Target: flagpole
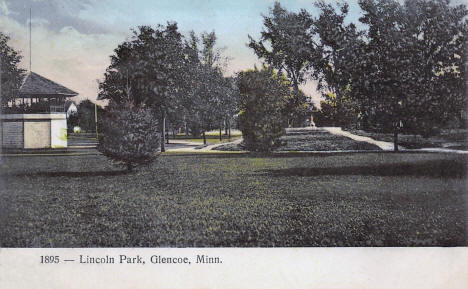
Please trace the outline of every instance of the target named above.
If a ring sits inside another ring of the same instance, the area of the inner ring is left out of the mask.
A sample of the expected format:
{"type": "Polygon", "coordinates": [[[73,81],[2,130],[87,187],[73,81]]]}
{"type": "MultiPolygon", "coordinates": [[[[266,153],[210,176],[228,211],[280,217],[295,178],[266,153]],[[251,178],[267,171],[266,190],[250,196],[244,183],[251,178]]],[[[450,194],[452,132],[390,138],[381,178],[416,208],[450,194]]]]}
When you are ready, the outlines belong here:
{"type": "Polygon", "coordinates": [[[30,55],[29,64],[29,70],[31,73],[32,69],[32,23],[31,25],[32,19],[32,10],[30,7],[30,13],[29,30],[29,51],[30,55]]]}

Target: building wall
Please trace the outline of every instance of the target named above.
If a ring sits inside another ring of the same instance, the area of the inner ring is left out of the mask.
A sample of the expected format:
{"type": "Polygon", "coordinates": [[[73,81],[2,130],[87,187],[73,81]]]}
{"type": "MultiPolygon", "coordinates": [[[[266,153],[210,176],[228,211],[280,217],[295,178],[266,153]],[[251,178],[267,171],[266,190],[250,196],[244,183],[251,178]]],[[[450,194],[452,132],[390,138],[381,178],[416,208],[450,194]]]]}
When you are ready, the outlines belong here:
{"type": "Polygon", "coordinates": [[[24,122],[24,149],[51,148],[51,140],[50,136],[51,126],[50,121],[44,120],[46,121],[30,121],[28,120],[24,122]]]}
{"type": "Polygon", "coordinates": [[[51,147],[54,148],[63,148],[67,147],[67,120],[65,119],[52,119],[50,123],[51,123],[51,147]]]}
{"type": "Polygon", "coordinates": [[[67,130],[66,113],[55,113],[53,114],[6,114],[2,115],[1,143],[4,148],[23,148],[27,149],[50,148],[63,148],[67,147],[67,130]]]}
{"type": "Polygon", "coordinates": [[[2,146],[6,148],[23,148],[23,122],[22,120],[20,121],[4,121],[2,125],[2,146]]]}

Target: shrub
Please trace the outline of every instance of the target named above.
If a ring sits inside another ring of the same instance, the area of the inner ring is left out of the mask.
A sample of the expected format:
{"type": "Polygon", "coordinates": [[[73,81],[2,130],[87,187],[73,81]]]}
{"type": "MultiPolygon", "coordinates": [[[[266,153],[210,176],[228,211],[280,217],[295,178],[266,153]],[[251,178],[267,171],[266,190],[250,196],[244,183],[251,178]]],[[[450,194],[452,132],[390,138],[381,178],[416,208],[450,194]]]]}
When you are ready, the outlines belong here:
{"type": "Polygon", "coordinates": [[[260,71],[256,69],[238,73],[239,99],[240,112],[239,115],[240,128],[244,139],[244,144],[247,149],[251,151],[270,151],[280,144],[279,139],[284,133],[284,129],[287,121],[283,113],[284,107],[286,103],[286,96],[291,93],[289,83],[283,75],[276,73],[272,68],[264,67],[260,71]]]}
{"type": "Polygon", "coordinates": [[[152,161],[157,157],[160,146],[160,134],[157,128],[159,127],[155,117],[149,109],[133,107],[130,105],[126,105],[122,108],[112,107],[106,113],[103,119],[101,132],[99,139],[98,150],[117,164],[125,165],[129,171],[138,165],[148,163],[152,161]]]}

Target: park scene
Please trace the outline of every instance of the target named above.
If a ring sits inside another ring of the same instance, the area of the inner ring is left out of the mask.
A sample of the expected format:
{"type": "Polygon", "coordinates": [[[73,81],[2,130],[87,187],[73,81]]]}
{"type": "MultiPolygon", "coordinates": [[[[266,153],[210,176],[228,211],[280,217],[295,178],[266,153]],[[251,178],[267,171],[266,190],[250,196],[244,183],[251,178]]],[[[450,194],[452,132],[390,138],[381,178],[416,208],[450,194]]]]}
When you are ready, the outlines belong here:
{"type": "MultiPolygon", "coordinates": [[[[4,2],[0,17],[0,247],[293,247],[468,246],[467,228],[468,94],[468,10],[466,2],[443,0],[361,0],[357,1],[313,1],[304,8],[294,1],[265,2],[252,17],[258,21],[258,30],[241,30],[243,38],[236,40],[254,59],[239,69],[238,55],[225,46],[224,27],[211,27],[198,31],[199,26],[188,27],[178,13],[168,20],[155,19],[126,27],[126,34],[117,38],[110,49],[104,50],[106,62],[96,69],[99,79],[90,79],[94,86],[88,91],[76,83],[95,70],[82,59],[76,62],[83,74],[70,80],[60,73],[47,72],[46,67],[59,71],[75,68],[61,65],[82,52],[72,49],[52,62],[34,52],[34,32],[42,33],[50,22],[40,22],[31,15],[61,10],[54,6],[26,8],[35,1],[4,2]],[[20,40],[20,26],[28,31],[29,39],[20,40]]],[[[66,43],[72,46],[76,32],[66,27],[55,33],[66,36],[66,43]]],[[[89,27],[67,14],[54,20],[89,27]]],[[[83,15],[97,8],[88,3],[78,7],[83,15]]],[[[145,10],[156,9],[158,5],[143,1],[145,10]]],[[[230,13],[218,7],[211,10],[227,17],[230,13]]],[[[95,32],[93,42],[106,44],[95,32]]],[[[89,52],[89,63],[96,57],[89,52]]],[[[237,18],[245,11],[239,8],[237,18]]],[[[56,44],[62,50],[69,46],[56,44]]]]}

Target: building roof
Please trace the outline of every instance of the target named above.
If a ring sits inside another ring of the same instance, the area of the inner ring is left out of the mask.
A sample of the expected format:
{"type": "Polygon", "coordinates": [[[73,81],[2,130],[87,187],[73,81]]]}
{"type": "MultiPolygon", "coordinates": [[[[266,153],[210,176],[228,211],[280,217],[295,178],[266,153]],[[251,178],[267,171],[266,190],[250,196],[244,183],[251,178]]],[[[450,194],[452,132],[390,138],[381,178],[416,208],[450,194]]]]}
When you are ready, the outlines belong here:
{"type": "Polygon", "coordinates": [[[79,94],[69,89],[38,74],[31,71],[25,78],[19,90],[19,95],[23,97],[73,97],[79,94]]]}

